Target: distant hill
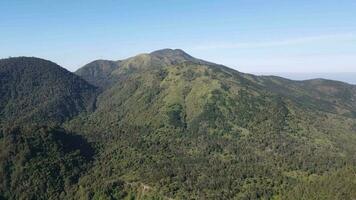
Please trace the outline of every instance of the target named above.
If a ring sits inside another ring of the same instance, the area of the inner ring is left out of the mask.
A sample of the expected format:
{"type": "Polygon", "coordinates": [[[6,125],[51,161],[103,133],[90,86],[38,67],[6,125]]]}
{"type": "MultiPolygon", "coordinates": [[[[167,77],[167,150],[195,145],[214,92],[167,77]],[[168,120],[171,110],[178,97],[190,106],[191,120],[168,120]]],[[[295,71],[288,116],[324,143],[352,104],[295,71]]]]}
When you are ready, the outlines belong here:
{"type": "Polygon", "coordinates": [[[326,73],[327,72],[321,73],[281,73],[275,72],[277,73],[258,73],[261,74],[273,74],[278,76],[283,77],[294,80],[304,80],[320,78],[332,80],[336,80],[345,82],[351,84],[356,85],[356,72],[342,72],[338,73],[334,72],[326,73]]]}
{"type": "Polygon", "coordinates": [[[110,79],[110,75],[113,71],[119,67],[120,63],[120,61],[116,61],[100,60],[96,60],[86,65],[75,72],[76,74],[80,76],[87,81],[92,84],[101,87],[105,87],[105,86],[110,84],[112,80],[110,79]]]}
{"type": "Polygon", "coordinates": [[[4,128],[18,121],[17,126],[1,129],[0,139],[1,149],[0,158],[2,182],[0,186],[0,199],[180,199],[356,199],[356,181],[356,86],[340,82],[321,79],[305,81],[295,81],[273,76],[257,76],[236,71],[227,67],[195,58],[178,49],[164,49],[146,54],[142,54],[120,61],[97,60],[86,65],[73,74],[50,62],[34,58],[19,58],[1,60],[0,70],[2,102],[0,109],[4,128]],[[14,187],[27,177],[29,181],[19,187],[14,187]],[[35,166],[41,166],[41,171],[48,172],[48,180],[45,174],[38,171],[35,166]]]}

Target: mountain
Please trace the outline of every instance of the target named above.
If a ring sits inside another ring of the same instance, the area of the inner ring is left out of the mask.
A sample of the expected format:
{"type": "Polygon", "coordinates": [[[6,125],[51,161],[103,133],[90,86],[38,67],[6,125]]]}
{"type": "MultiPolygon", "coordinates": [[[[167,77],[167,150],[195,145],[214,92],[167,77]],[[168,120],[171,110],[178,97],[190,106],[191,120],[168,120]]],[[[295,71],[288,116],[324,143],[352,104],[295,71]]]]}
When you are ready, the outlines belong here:
{"type": "MultiPolygon", "coordinates": [[[[193,58],[180,50],[165,49],[148,54],[143,54],[121,61],[107,76],[112,82],[105,86],[97,101],[97,109],[91,114],[75,119],[65,125],[77,132],[81,132],[93,141],[100,141],[105,147],[99,157],[100,168],[105,168],[112,171],[104,180],[114,175],[129,183],[141,183],[157,189],[160,194],[170,198],[185,199],[267,199],[276,198],[286,199],[299,198],[285,195],[291,194],[294,186],[303,186],[314,177],[322,182],[324,175],[329,177],[346,170],[353,177],[350,167],[355,166],[356,135],[355,102],[355,86],[328,80],[293,81],[277,77],[262,77],[242,73],[223,66],[193,58]]],[[[102,185],[96,171],[89,175],[87,185],[102,185]]],[[[346,184],[346,195],[355,195],[352,191],[356,185],[349,180],[346,184]]],[[[90,186],[87,191],[100,193],[100,189],[90,186]]],[[[326,196],[331,199],[342,199],[329,192],[326,196]]],[[[334,184],[329,182],[322,184],[334,184]]]]}
{"type": "MultiPolygon", "coordinates": [[[[20,91],[30,91],[20,99],[35,99],[51,90],[43,89],[44,86],[65,88],[41,102],[69,102],[62,106],[47,104],[29,104],[32,112],[24,112],[28,117],[20,118],[26,125],[19,123],[19,127],[3,128],[0,137],[0,143],[5,151],[0,152],[0,179],[4,180],[0,186],[0,199],[36,198],[41,199],[275,199],[356,199],[356,114],[356,86],[329,80],[294,81],[274,76],[257,76],[236,71],[227,67],[195,58],[181,50],[163,49],[151,53],[139,55],[119,61],[97,60],[86,65],[73,74],[55,65],[57,70],[63,71],[63,75],[52,76],[47,64],[34,74],[10,71],[0,77],[11,77],[1,91],[16,93],[17,80],[24,80],[20,91]],[[25,177],[35,181],[18,188],[13,187],[25,177]],[[51,121],[54,112],[56,124],[38,126],[38,117],[43,122],[51,121]],[[48,180],[32,166],[42,166],[41,171],[50,172],[48,180]],[[39,88],[34,91],[32,81],[38,81],[39,88]],[[76,102],[71,110],[69,115],[67,105],[72,105],[76,102]],[[37,107],[42,108],[43,112],[35,112],[37,107]]],[[[45,63],[55,66],[46,60],[34,59],[42,62],[23,65],[38,69],[45,63]]],[[[19,101],[11,96],[15,101],[7,97],[4,106],[19,101]]],[[[3,69],[12,69],[11,64],[2,64],[3,69]]],[[[14,104],[12,110],[21,110],[18,103],[14,104]]],[[[12,112],[3,112],[8,120],[12,112]]],[[[8,126],[9,120],[2,123],[8,126]]]]}
{"type": "Polygon", "coordinates": [[[51,122],[56,123],[60,123],[84,111],[88,111],[93,109],[97,89],[79,77],[52,62],[41,59],[28,57],[19,57],[15,58],[4,59],[0,60],[0,124],[9,124],[29,122],[47,123],[51,122]]]}

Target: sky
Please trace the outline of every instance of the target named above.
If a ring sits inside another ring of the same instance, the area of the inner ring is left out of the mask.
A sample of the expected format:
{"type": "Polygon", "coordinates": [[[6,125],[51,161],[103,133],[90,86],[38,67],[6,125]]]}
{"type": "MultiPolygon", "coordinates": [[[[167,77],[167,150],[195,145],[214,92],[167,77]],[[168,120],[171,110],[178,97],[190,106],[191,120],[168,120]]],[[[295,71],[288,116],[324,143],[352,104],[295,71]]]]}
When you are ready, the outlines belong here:
{"type": "Polygon", "coordinates": [[[356,74],[356,0],[225,0],[152,0],[148,1],[126,0],[77,1],[69,0],[54,1],[42,0],[0,0],[0,58],[12,56],[34,56],[51,60],[73,72],[85,64],[97,59],[117,60],[164,48],[182,49],[193,56],[228,66],[243,72],[262,74],[356,74]]]}

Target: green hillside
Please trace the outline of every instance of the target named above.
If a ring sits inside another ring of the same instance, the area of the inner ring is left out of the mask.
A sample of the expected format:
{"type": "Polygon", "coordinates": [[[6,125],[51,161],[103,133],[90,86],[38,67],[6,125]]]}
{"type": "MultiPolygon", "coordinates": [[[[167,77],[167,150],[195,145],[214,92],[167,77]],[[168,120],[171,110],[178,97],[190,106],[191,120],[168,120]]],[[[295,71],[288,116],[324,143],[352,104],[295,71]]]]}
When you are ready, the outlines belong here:
{"type": "Polygon", "coordinates": [[[37,123],[62,122],[84,111],[92,110],[94,105],[96,94],[96,88],[86,82],[82,79],[54,63],[41,59],[29,57],[19,57],[15,58],[4,59],[0,60],[0,126],[2,122],[7,125],[16,123],[39,122],[37,123]]]}
{"type": "MultiPolygon", "coordinates": [[[[9,156],[21,154],[23,142],[14,143],[14,148],[18,146],[20,150],[14,151],[6,145],[12,132],[5,128],[1,137],[2,149],[16,153],[1,153],[0,160],[4,160],[16,169],[42,161],[49,164],[43,167],[49,170],[58,167],[54,163],[66,166],[56,180],[30,179],[42,184],[51,184],[51,190],[39,192],[36,198],[49,199],[250,199],[356,199],[356,181],[356,86],[329,80],[294,81],[277,77],[245,74],[226,67],[192,57],[181,50],[164,49],[118,61],[99,60],[88,64],[76,72],[83,80],[68,72],[63,78],[71,77],[86,86],[82,90],[75,85],[79,94],[65,100],[71,102],[84,102],[70,114],[56,106],[42,107],[50,113],[63,114],[58,128],[46,130],[57,135],[59,131],[69,135],[67,142],[71,142],[71,137],[79,138],[83,145],[64,152],[63,143],[51,138],[45,148],[50,148],[55,153],[30,154],[24,162],[9,156]],[[61,162],[48,162],[49,158],[57,160],[61,162]],[[87,149],[92,153],[87,156],[87,149]]],[[[37,171],[11,171],[2,164],[2,175],[7,181],[0,186],[4,199],[18,199],[20,194],[24,199],[33,197],[31,192],[10,187],[8,183],[14,183],[22,176],[32,177],[37,171]]],[[[22,111],[28,123],[36,122],[36,117],[43,113],[33,112],[40,105],[34,104],[33,109],[22,111]]],[[[34,79],[22,74],[11,73],[10,85],[2,88],[12,92],[17,79],[34,79]]],[[[27,146],[36,146],[38,143],[27,143],[40,134],[35,127],[30,129],[30,140],[25,139],[27,146]]],[[[38,152],[45,151],[42,145],[38,152]]],[[[30,184],[27,188],[38,188],[30,184]]]]}

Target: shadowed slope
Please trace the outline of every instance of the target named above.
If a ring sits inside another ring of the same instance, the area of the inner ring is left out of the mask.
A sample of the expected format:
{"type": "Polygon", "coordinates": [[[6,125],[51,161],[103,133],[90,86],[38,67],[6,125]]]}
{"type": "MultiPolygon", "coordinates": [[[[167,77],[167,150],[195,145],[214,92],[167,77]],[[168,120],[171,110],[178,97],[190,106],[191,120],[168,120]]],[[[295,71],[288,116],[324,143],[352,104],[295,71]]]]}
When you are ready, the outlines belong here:
{"type": "Polygon", "coordinates": [[[96,95],[96,88],[85,81],[81,78],[62,68],[54,63],[42,59],[26,57],[19,57],[0,60],[0,123],[10,123],[30,122],[53,123],[61,122],[74,116],[81,112],[93,109],[96,95]]]}

